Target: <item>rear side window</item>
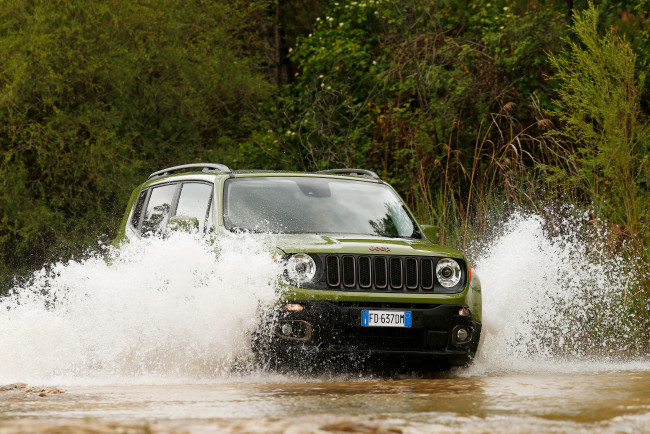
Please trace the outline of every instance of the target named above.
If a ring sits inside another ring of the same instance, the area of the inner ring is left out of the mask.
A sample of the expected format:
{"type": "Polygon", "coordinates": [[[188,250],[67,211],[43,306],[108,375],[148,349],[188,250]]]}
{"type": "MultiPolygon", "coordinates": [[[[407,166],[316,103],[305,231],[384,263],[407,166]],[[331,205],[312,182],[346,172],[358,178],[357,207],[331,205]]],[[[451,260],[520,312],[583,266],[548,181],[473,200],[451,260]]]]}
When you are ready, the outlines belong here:
{"type": "Polygon", "coordinates": [[[201,183],[183,183],[177,207],[175,214],[176,216],[193,217],[197,219],[199,223],[199,233],[204,233],[205,229],[206,221],[208,217],[210,201],[212,196],[212,185],[201,183]]]}
{"type": "Polygon", "coordinates": [[[172,211],[172,206],[177,184],[168,184],[151,189],[150,197],[146,208],[142,225],[141,232],[143,236],[158,235],[162,234],[168,219],[172,211]]]}
{"type": "Polygon", "coordinates": [[[146,190],[141,192],[136,202],[132,216],[131,221],[131,225],[136,229],[139,225],[143,207],[149,190],[146,190]]]}

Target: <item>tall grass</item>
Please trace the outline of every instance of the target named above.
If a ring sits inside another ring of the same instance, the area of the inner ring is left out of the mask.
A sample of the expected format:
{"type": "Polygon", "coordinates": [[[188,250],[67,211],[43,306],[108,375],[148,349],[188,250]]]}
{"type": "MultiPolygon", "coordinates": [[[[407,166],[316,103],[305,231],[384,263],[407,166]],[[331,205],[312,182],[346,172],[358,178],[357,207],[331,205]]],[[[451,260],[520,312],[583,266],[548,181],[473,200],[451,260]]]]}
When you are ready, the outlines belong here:
{"type": "Polygon", "coordinates": [[[621,314],[635,333],[634,339],[640,351],[650,351],[650,244],[649,155],[650,131],[639,104],[644,76],[635,70],[636,57],[625,40],[611,32],[601,35],[598,26],[598,11],[591,3],[588,9],[576,15],[572,29],[576,40],[567,40],[567,49],[557,55],[550,55],[549,60],[557,71],[555,76],[558,92],[554,110],[548,115],[542,112],[534,97],[530,104],[537,109],[537,122],[523,127],[512,114],[515,107],[511,102],[485,118],[476,137],[473,155],[468,164],[450,147],[444,166],[444,179],[438,188],[429,190],[427,209],[415,208],[420,218],[432,218],[439,226],[440,242],[462,248],[481,246],[481,241],[495,237],[493,232],[513,209],[532,211],[545,218],[548,236],[561,240],[567,221],[575,221],[566,215],[566,209],[578,210],[589,218],[577,231],[589,246],[593,262],[621,256],[631,271],[625,287],[621,289],[621,314]]]}

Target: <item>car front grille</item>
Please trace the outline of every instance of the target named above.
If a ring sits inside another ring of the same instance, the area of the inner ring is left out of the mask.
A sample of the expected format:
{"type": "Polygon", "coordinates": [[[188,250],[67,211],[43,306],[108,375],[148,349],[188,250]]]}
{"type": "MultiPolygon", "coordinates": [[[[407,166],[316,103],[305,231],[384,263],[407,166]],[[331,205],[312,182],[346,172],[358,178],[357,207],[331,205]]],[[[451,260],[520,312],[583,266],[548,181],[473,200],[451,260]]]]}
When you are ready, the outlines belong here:
{"type": "MultiPolygon", "coordinates": [[[[431,293],[441,289],[435,278],[435,267],[439,258],[435,257],[421,257],[378,255],[333,255],[325,256],[325,274],[324,279],[329,289],[357,290],[364,290],[388,292],[431,293]]],[[[464,285],[464,279],[461,279],[458,290],[464,285]]]]}

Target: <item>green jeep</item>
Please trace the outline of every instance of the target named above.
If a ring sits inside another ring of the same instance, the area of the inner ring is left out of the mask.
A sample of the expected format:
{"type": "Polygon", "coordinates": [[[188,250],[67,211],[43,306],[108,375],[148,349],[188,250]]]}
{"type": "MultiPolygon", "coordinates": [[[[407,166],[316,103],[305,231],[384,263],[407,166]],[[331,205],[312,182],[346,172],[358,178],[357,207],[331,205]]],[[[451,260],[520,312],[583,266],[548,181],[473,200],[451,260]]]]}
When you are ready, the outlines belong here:
{"type": "Polygon", "coordinates": [[[481,329],[481,284],[461,252],[435,244],[435,228],[418,224],[395,191],[374,172],[360,169],[338,169],[311,173],[246,170],[233,171],[223,165],[204,163],[172,167],[152,173],[147,181],[134,190],[122,222],[117,241],[154,235],[164,236],[169,230],[191,230],[217,238],[221,232],[276,234],[277,250],[272,253],[281,259],[284,269],[277,303],[272,312],[260,313],[260,328],[252,338],[252,348],[258,359],[275,368],[325,365],[428,371],[466,364],[475,356],[481,329]]]}

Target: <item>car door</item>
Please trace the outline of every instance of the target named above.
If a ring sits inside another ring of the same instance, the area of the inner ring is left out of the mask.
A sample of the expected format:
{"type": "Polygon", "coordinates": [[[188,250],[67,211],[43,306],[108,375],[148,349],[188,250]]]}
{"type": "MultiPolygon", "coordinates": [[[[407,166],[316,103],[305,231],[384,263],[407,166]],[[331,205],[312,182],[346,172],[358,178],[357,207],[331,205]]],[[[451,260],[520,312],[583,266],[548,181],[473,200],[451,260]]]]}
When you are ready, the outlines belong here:
{"type": "Polygon", "coordinates": [[[143,190],[140,194],[134,206],[130,221],[131,228],[139,237],[160,236],[166,236],[170,228],[170,218],[174,228],[180,227],[179,223],[191,224],[199,233],[203,234],[212,230],[211,214],[213,185],[207,182],[195,181],[186,181],[182,182],[174,182],[156,185],[143,190]]]}
{"type": "Polygon", "coordinates": [[[213,185],[205,182],[183,182],[180,187],[180,191],[177,205],[174,216],[186,222],[196,221],[198,233],[203,234],[212,231],[211,213],[211,209],[213,185]]]}

